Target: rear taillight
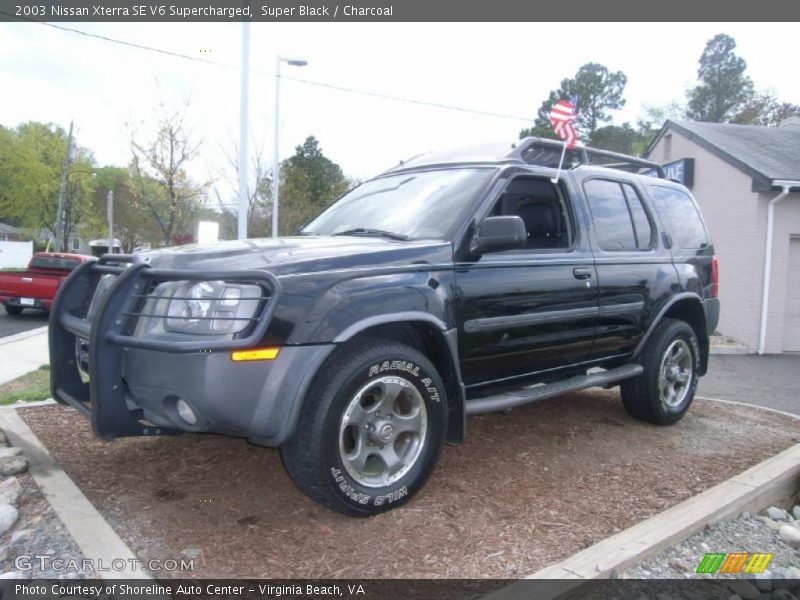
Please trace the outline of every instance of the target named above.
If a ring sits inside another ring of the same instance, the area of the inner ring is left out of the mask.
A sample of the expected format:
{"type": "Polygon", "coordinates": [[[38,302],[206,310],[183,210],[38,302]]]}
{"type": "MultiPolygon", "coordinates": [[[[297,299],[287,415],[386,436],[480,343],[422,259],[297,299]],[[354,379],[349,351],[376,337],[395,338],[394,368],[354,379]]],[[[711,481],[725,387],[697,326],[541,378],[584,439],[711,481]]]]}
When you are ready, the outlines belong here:
{"type": "Polygon", "coordinates": [[[715,255],[712,259],[711,270],[712,268],[711,277],[711,288],[710,295],[714,298],[718,297],[719,289],[719,271],[718,260],[715,255]]]}

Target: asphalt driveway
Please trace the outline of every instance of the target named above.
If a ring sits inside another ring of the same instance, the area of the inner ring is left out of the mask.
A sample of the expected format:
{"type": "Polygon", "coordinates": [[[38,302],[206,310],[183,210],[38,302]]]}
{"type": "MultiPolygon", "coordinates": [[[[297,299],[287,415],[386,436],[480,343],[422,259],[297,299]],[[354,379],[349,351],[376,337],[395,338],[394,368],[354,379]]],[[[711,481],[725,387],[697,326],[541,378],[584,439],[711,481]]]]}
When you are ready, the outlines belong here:
{"type": "Polygon", "coordinates": [[[772,356],[744,355],[712,355],[707,375],[700,379],[698,395],[708,397],[749,403],[794,413],[800,415],[800,354],[785,354],[772,356]]]}
{"type": "Polygon", "coordinates": [[[17,316],[11,316],[7,314],[4,308],[0,305],[0,338],[12,335],[33,329],[39,328],[47,325],[48,321],[48,312],[37,310],[26,310],[17,316]]]}

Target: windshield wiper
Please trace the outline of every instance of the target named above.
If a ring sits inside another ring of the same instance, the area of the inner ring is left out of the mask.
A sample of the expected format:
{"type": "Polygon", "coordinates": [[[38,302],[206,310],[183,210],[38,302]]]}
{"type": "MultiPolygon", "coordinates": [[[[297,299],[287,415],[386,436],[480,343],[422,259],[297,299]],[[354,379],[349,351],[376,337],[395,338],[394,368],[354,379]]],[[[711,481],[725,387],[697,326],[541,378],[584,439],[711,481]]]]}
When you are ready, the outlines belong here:
{"type": "Polygon", "coordinates": [[[355,235],[374,236],[379,236],[397,240],[406,241],[410,239],[409,236],[380,229],[366,228],[359,227],[339,232],[333,233],[333,236],[355,235]]]}

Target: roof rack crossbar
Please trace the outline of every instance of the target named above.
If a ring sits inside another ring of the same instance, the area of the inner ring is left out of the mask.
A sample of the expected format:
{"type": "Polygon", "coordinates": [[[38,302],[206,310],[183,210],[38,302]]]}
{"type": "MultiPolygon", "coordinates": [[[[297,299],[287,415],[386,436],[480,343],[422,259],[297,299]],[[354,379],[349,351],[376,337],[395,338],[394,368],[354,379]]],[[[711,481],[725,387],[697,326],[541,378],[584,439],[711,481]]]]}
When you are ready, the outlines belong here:
{"type": "MultiPolygon", "coordinates": [[[[655,162],[615,152],[578,145],[574,150],[580,160],[580,164],[593,164],[591,159],[595,157],[615,160],[615,163],[593,163],[599,166],[622,169],[639,168],[653,169],[659,178],[665,179],[666,175],[661,165],[655,162]]],[[[529,151],[536,148],[545,148],[561,150],[563,146],[562,141],[536,137],[526,137],[518,143],[514,149],[508,154],[508,158],[516,158],[526,163],[525,154],[529,151]]]]}

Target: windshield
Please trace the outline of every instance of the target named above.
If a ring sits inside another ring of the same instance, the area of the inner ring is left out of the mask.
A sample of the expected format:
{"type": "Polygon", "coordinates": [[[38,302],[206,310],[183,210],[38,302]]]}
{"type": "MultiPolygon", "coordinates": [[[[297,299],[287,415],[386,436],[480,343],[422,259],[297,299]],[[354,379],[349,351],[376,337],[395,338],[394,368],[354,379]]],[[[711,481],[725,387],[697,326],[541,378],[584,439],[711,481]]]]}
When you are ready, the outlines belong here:
{"type": "Polygon", "coordinates": [[[352,190],[305,227],[300,233],[306,235],[384,235],[390,237],[413,239],[425,238],[446,239],[451,229],[474,196],[490,178],[495,169],[488,168],[473,168],[469,169],[454,169],[398,174],[369,181],[352,190]]]}

